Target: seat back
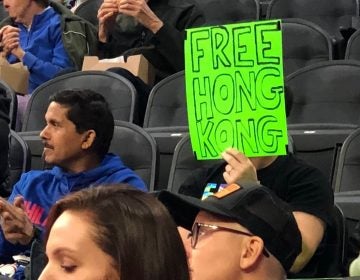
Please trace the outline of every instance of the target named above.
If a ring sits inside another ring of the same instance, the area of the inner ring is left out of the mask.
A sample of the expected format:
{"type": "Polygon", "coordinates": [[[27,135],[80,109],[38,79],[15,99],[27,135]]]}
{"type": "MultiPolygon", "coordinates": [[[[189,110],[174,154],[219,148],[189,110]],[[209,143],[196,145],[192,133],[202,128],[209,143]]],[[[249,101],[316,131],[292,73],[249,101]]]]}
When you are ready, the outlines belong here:
{"type": "Polygon", "coordinates": [[[57,77],[45,83],[34,90],[29,101],[26,109],[22,131],[29,131],[42,130],[45,125],[45,121],[44,117],[49,103],[49,97],[59,91],[69,89],[90,89],[103,95],[108,102],[115,120],[121,120],[133,122],[134,120],[136,109],[136,91],[133,85],[126,79],[116,74],[106,71],[77,71],[57,77]]]}
{"type": "Polygon", "coordinates": [[[17,106],[18,106],[17,101],[17,97],[15,92],[5,81],[1,80],[0,81],[0,88],[6,93],[6,97],[10,99],[9,115],[10,125],[11,129],[15,130],[16,124],[17,106]]]}
{"type": "Polygon", "coordinates": [[[11,130],[10,132],[9,153],[10,178],[9,183],[9,194],[10,194],[14,185],[20,178],[22,173],[30,170],[31,166],[31,155],[30,150],[25,140],[20,137],[15,131],[11,130]]]}
{"type": "Polygon", "coordinates": [[[170,127],[163,127],[147,128],[145,129],[156,141],[159,153],[158,174],[158,178],[155,190],[167,189],[167,187],[171,165],[172,160],[177,143],[181,140],[183,136],[188,134],[188,126],[176,127],[172,126],[170,127]]]}
{"type": "Polygon", "coordinates": [[[347,137],[341,149],[339,159],[337,171],[335,178],[335,191],[338,192],[351,191],[360,190],[360,148],[360,129],[357,129],[347,137]]]}
{"type": "Polygon", "coordinates": [[[160,166],[159,179],[156,189],[162,189],[167,187],[171,163],[175,147],[182,136],[188,132],[187,108],[186,101],[185,86],[184,71],[180,71],[164,79],[154,86],[150,94],[147,105],[144,120],[143,127],[155,138],[158,145],[160,157],[159,166],[160,166]]]}
{"type": "Polygon", "coordinates": [[[144,119],[143,127],[147,128],[150,127],[188,126],[187,117],[185,86],[184,71],[180,71],[164,79],[154,86],[150,94],[148,101],[144,119]]]}
{"type": "Polygon", "coordinates": [[[40,137],[40,132],[42,131],[24,131],[26,132],[20,131],[22,132],[18,132],[18,134],[27,144],[30,150],[31,156],[31,170],[43,170],[46,166],[46,165],[42,156],[43,156],[43,152],[44,146],[41,138],[40,137]]]}
{"type": "Polygon", "coordinates": [[[331,38],[323,29],[311,22],[300,19],[289,18],[282,20],[283,51],[283,59],[285,75],[292,73],[301,68],[318,62],[332,60],[333,58],[333,52],[331,38]]]}
{"type": "Polygon", "coordinates": [[[346,224],[346,220],[343,212],[341,208],[336,204],[333,206],[332,217],[333,224],[327,227],[326,238],[326,242],[319,265],[318,264],[319,269],[318,274],[324,277],[329,277],[342,276],[346,273],[345,268],[345,264],[347,255],[348,241],[348,233],[346,224]]]}
{"type": "Polygon", "coordinates": [[[168,190],[177,193],[180,187],[187,177],[196,169],[203,167],[209,167],[216,163],[223,161],[221,160],[197,160],[195,157],[191,147],[190,136],[186,134],[179,142],[176,146],[174,154],[171,165],[168,184],[168,190]]]}
{"type": "Polygon", "coordinates": [[[226,5],[224,5],[224,2],[216,0],[196,0],[205,17],[205,25],[227,24],[231,23],[235,23],[241,21],[245,21],[258,20],[260,16],[260,5],[258,0],[230,0],[226,1],[226,5]]]}
{"type": "Polygon", "coordinates": [[[334,198],[335,202],[341,209],[345,217],[348,237],[345,257],[345,267],[348,267],[350,265],[351,261],[358,257],[360,248],[360,190],[356,191],[352,191],[338,192],[334,194],[334,198]]]}
{"type": "Polygon", "coordinates": [[[141,177],[148,187],[149,191],[153,191],[157,178],[157,174],[158,152],[155,140],[142,128],[132,123],[121,121],[115,121],[114,135],[110,147],[109,151],[120,156],[126,166],[127,166],[133,170],[141,177]]]}
{"type": "Polygon", "coordinates": [[[323,123],[360,124],[360,93],[358,87],[358,82],[360,74],[360,62],[345,60],[331,61],[317,63],[303,68],[288,76],[285,82],[293,96],[292,108],[289,116],[287,120],[289,124],[308,123],[323,123]]]}
{"type": "Polygon", "coordinates": [[[345,54],[345,59],[351,59],[360,60],[360,30],[358,30],[352,34],[348,41],[345,54]]]}
{"type": "Polygon", "coordinates": [[[288,126],[288,133],[291,135],[294,142],[295,152],[297,156],[312,166],[317,168],[328,178],[330,183],[333,187],[333,178],[336,172],[339,153],[340,148],[347,136],[351,134],[357,127],[353,125],[319,124],[308,124],[288,125],[288,126]]]}
{"type": "Polygon", "coordinates": [[[88,21],[94,25],[94,26],[98,26],[98,21],[97,14],[100,7],[103,2],[102,0],[87,0],[83,2],[75,9],[74,14],[88,21]]]}
{"type": "Polygon", "coordinates": [[[301,18],[312,22],[318,25],[328,32],[330,35],[339,39],[343,37],[340,32],[340,27],[345,28],[350,28],[352,25],[352,21],[353,17],[357,17],[359,14],[359,0],[272,0],[269,5],[267,11],[267,18],[301,18]]]}

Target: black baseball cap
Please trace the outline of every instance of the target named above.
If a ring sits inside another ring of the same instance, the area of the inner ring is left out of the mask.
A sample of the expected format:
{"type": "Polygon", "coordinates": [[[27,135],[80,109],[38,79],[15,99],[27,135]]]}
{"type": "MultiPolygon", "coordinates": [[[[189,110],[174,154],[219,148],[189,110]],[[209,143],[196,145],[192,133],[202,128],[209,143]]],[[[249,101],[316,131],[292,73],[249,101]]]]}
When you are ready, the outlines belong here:
{"type": "Polygon", "coordinates": [[[296,222],[289,205],[276,196],[269,188],[256,184],[247,184],[243,187],[233,184],[203,200],[192,197],[179,194],[175,194],[168,191],[162,191],[158,193],[158,199],[166,206],[178,225],[190,230],[197,214],[201,210],[231,219],[237,222],[246,228],[253,234],[260,237],[264,242],[266,248],[282,265],[287,273],[301,250],[302,242],[301,235],[296,222]]]}

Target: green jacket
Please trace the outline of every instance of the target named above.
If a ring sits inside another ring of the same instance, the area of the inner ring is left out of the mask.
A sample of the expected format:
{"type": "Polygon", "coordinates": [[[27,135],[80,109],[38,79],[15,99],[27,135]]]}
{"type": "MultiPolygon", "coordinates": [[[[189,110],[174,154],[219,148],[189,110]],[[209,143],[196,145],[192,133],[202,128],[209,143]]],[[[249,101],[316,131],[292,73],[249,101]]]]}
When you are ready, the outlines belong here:
{"type": "MultiPolygon", "coordinates": [[[[87,55],[97,55],[97,47],[98,43],[97,30],[91,23],[75,15],[67,8],[61,4],[54,1],[50,1],[50,5],[56,12],[60,14],[61,18],[61,25],[63,30],[62,34],[62,38],[66,51],[76,67],[76,70],[81,70],[84,56],[87,55]]],[[[12,25],[13,23],[11,18],[7,17],[0,23],[0,27],[7,25],[12,25]]]]}

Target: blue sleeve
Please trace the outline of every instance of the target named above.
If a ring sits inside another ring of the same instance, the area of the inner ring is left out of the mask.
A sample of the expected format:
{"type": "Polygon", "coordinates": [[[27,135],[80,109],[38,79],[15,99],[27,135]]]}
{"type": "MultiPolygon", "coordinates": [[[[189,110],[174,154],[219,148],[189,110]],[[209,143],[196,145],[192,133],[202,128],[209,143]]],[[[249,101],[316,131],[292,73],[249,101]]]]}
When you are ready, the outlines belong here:
{"type": "Polygon", "coordinates": [[[136,188],[145,192],[149,191],[142,179],[135,175],[136,176],[130,176],[126,181],[126,183],[136,188]]]}
{"type": "MultiPolygon", "coordinates": [[[[30,248],[31,244],[25,246],[21,245],[15,245],[7,241],[4,236],[2,229],[0,231],[0,263],[13,263],[14,261],[12,258],[12,256],[16,255],[23,252],[30,250],[30,248]]],[[[14,198],[18,195],[22,195],[21,191],[21,187],[24,183],[25,185],[27,180],[27,177],[25,173],[24,175],[22,175],[19,181],[14,187],[12,192],[8,200],[11,204],[13,202],[14,198]]]]}
{"type": "Polygon", "coordinates": [[[54,44],[52,55],[53,55],[49,60],[45,61],[26,50],[23,60],[23,64],[28,67],[31,74],[31,78],[33,79],[33,83],[40,84],[53,78],[57,74],[63,70],[69,68],[75,68],[70,58],[65,49],[62,39],[62,34],[60,25],[60,21],[58,24],[54,25],[50,33],[53,37],[52,40],[54,44]]]}

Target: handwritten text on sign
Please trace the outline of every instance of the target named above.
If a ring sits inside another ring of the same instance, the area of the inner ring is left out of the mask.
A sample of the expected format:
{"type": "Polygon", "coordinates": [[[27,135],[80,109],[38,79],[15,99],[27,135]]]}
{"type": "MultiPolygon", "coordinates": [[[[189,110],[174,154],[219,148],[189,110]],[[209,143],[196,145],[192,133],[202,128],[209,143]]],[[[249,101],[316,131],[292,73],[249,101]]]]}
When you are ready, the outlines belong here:
{"type": "Polygon", "coordinates": [[[222,151],[229,147],[235,147],[249,156],[277,155],[286,153],[287,137],[283,85],[282,45],[280,22],[275,20],[273,21],[266,21],[189,29],[185,43],[185,70],[188,116],[192,147],[198,159],[219,158],[222,151]]]}

